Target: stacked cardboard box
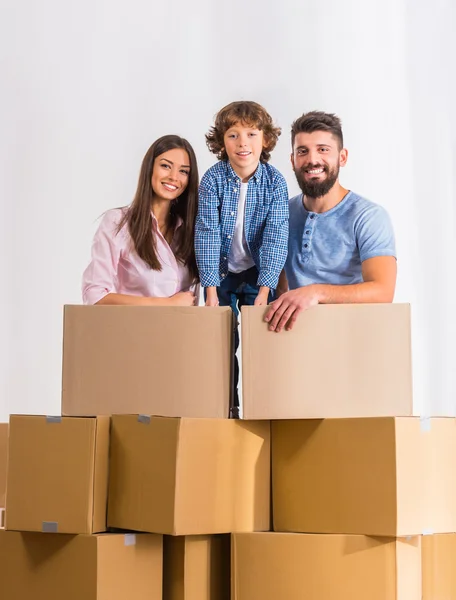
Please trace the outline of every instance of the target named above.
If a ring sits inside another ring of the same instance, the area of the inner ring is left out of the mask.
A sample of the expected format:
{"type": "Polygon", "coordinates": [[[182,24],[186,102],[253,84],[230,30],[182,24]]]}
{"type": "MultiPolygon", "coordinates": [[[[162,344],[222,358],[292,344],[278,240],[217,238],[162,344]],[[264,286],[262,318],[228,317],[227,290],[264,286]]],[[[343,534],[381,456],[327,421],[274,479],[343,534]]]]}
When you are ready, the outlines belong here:
{"type": "Polygon", "coordinates": [[[178,600],[222,600],[230,595],[230,533],[270,530],[270,422],[249,422],[228,420],[231,385],[232,316],[230,309],[161,309],[144,310],[126,307],[65,307],[62,417],[12,415],[10,419],[6,529],[0,541],[1,573],[9,597],[116,599],[121,597],[178,600]],[[57,569],[60,576],[50,576],[57,569]]]}
{"type": "Polygon", "coordinates": [[[231,387],[231,345],[233,329],[231,309],[224,307],[216,307],[209,311],[202,307],[185,308],[113,306],[65,306],[64,315],[62,414],[70,416],[88,416],[122,414],[142,414],[178,417],[224,418],[228,416],[231,387]]]}
{"type": "Polygon", "coordinates": [[[412,417],[410,311],[406,305],[320,306],[301,314],[293,331],[271,336],[262,320],[262,313],[256,308],[243,308],[244,416],[275,419],[272,424],[273,533],[234,534],[232,548],[233,600],[267,600],[279,597],[296,600],[300,598],[350,600],[418,600],[423,598],[454,597],[454,580],[450,566],[455,557],[456,519],[456,419],[412,417]]]}
{"type": "Polygon", "coordinates": [[[410,326],[410,311],[407,305],[318,306],[301,315],[293,332],[269,333],[261,306],[242,309],[244,420],[227,420],[231,391],[232,316],[228,308],[65,307],[62,417],[10,416],[6,505],[6,531],[0,532],[0,580],[7,598],[114,600],[118,598],[181,600],[228,600],[231,562],[231,600],[300,600],[304,597],[314,600],[415,600],[452,594],[454,585],[450,558],[455,548],[456,514],[456,420],[412,417],[410,326]]]}
{"type": "Polygon", "coordinates": [[[0,565],[2,596],[9,600],[28,598],[52,600],[85,598],[96,600],[120,599],[126,596],[141,599],[160,599],[162,594],[162,536],[106,533],[106,513],[108,482],[109,417],[77,418],[11,415],[9,432],[6,509],[6,530],[0,533],[0,565]]]}

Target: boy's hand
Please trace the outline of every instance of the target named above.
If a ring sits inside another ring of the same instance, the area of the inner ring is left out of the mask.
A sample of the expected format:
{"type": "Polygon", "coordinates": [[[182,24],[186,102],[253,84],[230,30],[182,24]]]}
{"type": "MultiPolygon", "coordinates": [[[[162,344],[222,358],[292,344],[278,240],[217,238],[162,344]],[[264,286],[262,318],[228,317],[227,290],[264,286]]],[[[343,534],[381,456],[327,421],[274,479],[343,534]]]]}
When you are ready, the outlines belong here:
{"type": "Polygon", "coordinates": [[[218,296],[217,294],[217,290],[215,286],[211,286],[211,287],[206,288],[206,301],[205,305],[208,306],[218,306],[219,304],[218,296]]]}
{"type": "Polygon", "coordinates": [[[268,299],[270,288],[265,286],[261,286],[258,294],[254,302],[254,306],[258,306],[267,305],[268,303],[268,299]]]}

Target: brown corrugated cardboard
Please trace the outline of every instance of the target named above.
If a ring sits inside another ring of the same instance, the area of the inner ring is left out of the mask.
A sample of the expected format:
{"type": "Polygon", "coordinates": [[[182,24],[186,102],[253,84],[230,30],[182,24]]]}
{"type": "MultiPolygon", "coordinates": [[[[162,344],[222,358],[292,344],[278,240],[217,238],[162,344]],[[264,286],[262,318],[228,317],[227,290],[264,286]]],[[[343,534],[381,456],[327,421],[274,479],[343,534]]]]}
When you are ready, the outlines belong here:
{"type": "Polygon", "coordinates": [[[8,423],[0,423],[0,508],[5,508],[6,481],[7,459],[7,450],[8,428],[8,423]]]}
{"type": "Polygon", "coordinates": [[[415,537],[405,541],[388,538],[371,538],[363,536],[261,533],[241,534],[232,535],[232,570],[233,600],[368,600],[421,600],[420,537],[415,537]]]}
{"type": "Polygon", "coordinates": [[[202,536],[164,536],[163,600],[230,600],[230,536],[226,535],[202,536]]]}
{"type": "Polygon", "coordinates": [[[231,360],[232,312],[229,307],[215,307],[211,310],[201,307],[65,306],[64,318],[62,414],[75,416],[143,413],[166,416],[217,418],[228,418],[231,386],[231,360]]]}
{"type": "Polygon", "coordinates": [[[289,419],[387,416],[408,416],[413,414],[412,399],[410,308],[407,304],[364,304],[360,305],[319,305],[301,313],[292,331],[283,331],[279,334],[270,332],[263,318],[266,311],[263,307],[242,307],[243,416],[247,419],[289,419]]]}
{"type": "Polygon", "coordinates": [[[0,586],[2,600],[162,600],[162,536],[147,534],[128,534],[76,535],[31,533],[0,531],[0,586]]]}
{"type": "Polygon", "coordinates": [[[273,519],[275,531],[319,533],[343,533],[394,536],[414,535],[429,532],[456,532],[456,418],[421,419],[417,417],[392,418],[305,420],[273,421],[272,426],[273,519]]]}
{"type": "Polygon", "coordinates": [[[106,514],[108,479],[109,443],[109,417],[85,418],[12,415],[10,418],[6,505],[7,509],[6,528],[10,530],[27,531],[40,531],[60,533],[92,533],[106,530],[106,514]]]}
{"type": "Polygon", "coordinates": [[[108,525],[117,528],[175,535],[188,535],[226,533],[234,531],[269,530],[270,442],[270,423],[219,419],[187,419],[150,417],[130,415],[118,415],[112,417],[112,423],[108,525]]]}
{"type": "Polygon", "coordinates": [[[422,541],[422,600],[454,600],[456,597],[456,534],[439,534],[435,535],[423,536],[422,541]]]}

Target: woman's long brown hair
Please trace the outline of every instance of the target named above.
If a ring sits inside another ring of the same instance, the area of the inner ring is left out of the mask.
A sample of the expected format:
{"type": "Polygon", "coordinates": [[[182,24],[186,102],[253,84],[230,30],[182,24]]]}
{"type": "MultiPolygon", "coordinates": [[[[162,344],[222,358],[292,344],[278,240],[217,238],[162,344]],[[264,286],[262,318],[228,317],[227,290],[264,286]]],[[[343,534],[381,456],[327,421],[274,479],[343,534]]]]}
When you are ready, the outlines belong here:
{"type": "Polygon", "coordinates": [[[156,158],[169,150],[178,148],[185,150],[188,154],[190,162],[190,172],[187,186],[183,193],[171,204],[170,215],[172,228],[176,226],[178,217],[182,218],[183,224],[178,229],[177,244],[174,250],[175,257],[188,268],[192,278],[195,282],[199,279],[194,250],[194,232],[198,201],[198,186],[199,178],[196,158],[193,148],[187,140],[175,135],[166,135],[156,140],[148,150],[142,162],[136,193],[132,202],[127,208],[118,227],[118,231],[127,224],[137,255],[152,269],[160,271],[162,267],[156,249],[156,241],[152,226],[151,206],[154,193],[151,182],[153,169],[156,158]]]}

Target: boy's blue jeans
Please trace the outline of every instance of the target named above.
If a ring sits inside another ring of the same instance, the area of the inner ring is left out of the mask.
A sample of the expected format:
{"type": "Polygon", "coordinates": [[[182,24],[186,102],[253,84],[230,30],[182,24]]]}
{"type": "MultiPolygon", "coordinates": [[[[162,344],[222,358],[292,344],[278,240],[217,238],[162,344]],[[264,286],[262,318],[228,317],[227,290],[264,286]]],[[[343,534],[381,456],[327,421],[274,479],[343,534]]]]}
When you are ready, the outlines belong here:
{"type": "MultiPolygon", "coordinates": [[[[230,412],[230,416],[234,418],[239,418],[239,398],[238,394],[239,366],[236,354],[239,344],[239,337],[237,320],[241,306],[253,306],[259,291],[259,286],[257,285],[258,275],[258,268],[254,266],[247,270],[239,273],[228,272],[228,274],[217,288],[217,292],[220,306],[230,306],[233,311],[235,317],[234,344],[234,392],[230,412]]],[[[270,291],[268,301],[271,302],[274,298],[274,294],[270,291]]]]}

